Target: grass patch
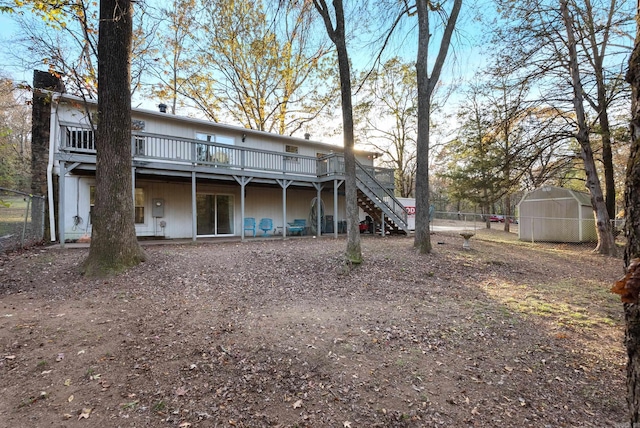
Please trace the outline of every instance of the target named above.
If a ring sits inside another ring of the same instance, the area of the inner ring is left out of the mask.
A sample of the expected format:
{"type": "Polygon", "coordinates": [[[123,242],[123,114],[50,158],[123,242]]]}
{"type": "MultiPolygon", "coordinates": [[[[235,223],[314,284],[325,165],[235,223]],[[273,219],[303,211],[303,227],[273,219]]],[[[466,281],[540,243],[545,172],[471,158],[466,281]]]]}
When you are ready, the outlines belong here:
{"type": "Polygon", "coordinates": [[[152,410],[157,413],[163,412],[166,408],[166,406],[165,402],[161,400],[162,401],[157,402],[153,407],[152,410]]]}
{"type": "Polygon", "coordinates": [[[139,400],[137,400],[130,402],[121,404],[121,408],[124,410],[134,410],[137,406],[139,404],[139,400]]]}
{"type": "Polygon", "coordinates": [[[593,328],[599,326],[615,326],[621,323],[616,296],[612,295],[607,288],[596,282],[577,283],[573,280],[567,280],[556,283],[543,283],[532,285],[502,282],[485,287],[485,291],[504,306],[503,313],[509,312],[529,317],[536,317],[554,321],[559,326],[568,326],[584,328],[593,328]]]}

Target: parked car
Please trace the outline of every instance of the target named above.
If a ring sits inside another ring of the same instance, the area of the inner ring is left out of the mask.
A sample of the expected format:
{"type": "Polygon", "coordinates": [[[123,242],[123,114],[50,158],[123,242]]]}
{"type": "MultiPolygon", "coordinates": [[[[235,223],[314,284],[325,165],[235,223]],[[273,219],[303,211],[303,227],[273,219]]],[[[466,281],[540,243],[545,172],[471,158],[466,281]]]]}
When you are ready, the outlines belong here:
{"type": "MultiPolygon", "coordinates": [[[[499,222],[503,223],[505,222],[505,218],[504,215],[491,215],[490,217],[490,221],[493,222],[499,222]]],[[[512,224],[518,224],[518,223],[517,219],[513,217],[509,217],[509,222],[512,224]]]]}

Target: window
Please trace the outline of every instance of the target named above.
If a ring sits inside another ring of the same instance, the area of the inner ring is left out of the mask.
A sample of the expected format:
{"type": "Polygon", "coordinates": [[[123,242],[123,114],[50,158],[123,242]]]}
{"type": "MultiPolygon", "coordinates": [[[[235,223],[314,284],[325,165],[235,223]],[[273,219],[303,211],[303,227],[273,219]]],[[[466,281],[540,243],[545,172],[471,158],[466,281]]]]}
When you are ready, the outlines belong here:
{"type": "Polygon", "coordinates": [[[94,132],[91,130],[75,128],[66,128],[67,143],[66,147],[69,148],[87,150],[95,150],[94,136],[94,132]]]}
{"type": "Polygon", "coordinates": [[[215,142],[215,135],[202,133],[196,133],[196,139],[202,141],[211,142],[215,142]]]}
{"type": "MultiPolygon", "coordinates": [[[[196,151],[197,161],[205,163],[231,164],[232,150],[210,144],[197,144],[196,151]]],[[[208,143],[214,143],[228,145],[234,145],[234,139],[232,138],[212,134],[196,133],[196,139],[208,143]]]]}
{"type": "Polygon", "coordinates": [[[135,150],[135,155],[144,156],[145,154],[145,149],[146,137],[144,136],[136,136],[138,135],[134,136],[135,150]]]}
{"type": "MultiPolygon", "coordinates": [[[[140,188],[135,188],[134,210],[135,214],[135,224],[144,224],[145,220],[144,218],[145,210],[145,196],[144,189],[140,188]]],[[[95,203],[96,186],[90,186],[90,203],[89,218],[89,222],[92,223],[93,211],[95,203]]]]}
{"type": "MultiPolygon", "coordinates": [[[[288,153],[294,154],[298,154],[298,146],[286,145],[285,146],[285,152],[288,153]]],[[[297,162],[299,158],[292,156],[285,156],[284,159],[288,161],[290,161],[297,162]]]]}
{"type": "Polygon", "coordinates": [[[89,219],[88,223],[92,225],[93,211],[95,203],[95,195],[96,187],[94,186],[90,186],[90,204],[89,215],[89,219]]]}
{"type": "Polygon", "coordinates": [[[145,221],[145,198],[144,189],[140,188],[135,188],[135,200],[134,198],[135,205],[134,209],[135,213],[135,224],[143,224],[145,221]]]}

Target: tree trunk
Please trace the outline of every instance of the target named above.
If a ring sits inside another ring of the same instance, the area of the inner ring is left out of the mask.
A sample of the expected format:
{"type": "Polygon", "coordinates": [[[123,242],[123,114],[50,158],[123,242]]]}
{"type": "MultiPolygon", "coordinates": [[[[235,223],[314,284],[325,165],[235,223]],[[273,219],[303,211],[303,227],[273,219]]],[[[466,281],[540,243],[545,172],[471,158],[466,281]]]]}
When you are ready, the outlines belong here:
{"type": "MultiPolygon", "coordinates": [[[[339,64],[343,121],[344,143],[345,177],[345,189],[347,224],[347,243],[346,256],[348,261],[359,265],[362,261],[362,257],[359,226],[359,214],[357,202],[357,192],[355,155],[354,150],[354,125],[352,111],[350,72],[349,62],[345,39],[343,38],[336,43],[339,64]]],[[[334,1],[334,5],[339,2],[334,1]]]]}
{"type": "Polygon", "coordinates": [[[510,232],[510,222],[512,214],[511,211],[511,196],[509,193],[505,195],[505,203],[504,220],[505,222],[504,227],[504,231],[506,232],[510,232]]]}
{"type": "Polygon", "coordinates": [[[424,0],[418,0],[416,3],[418,15],[418,47],[416,65],[418,96],[418,111],[416,151],[416,186],[415,190],[416,206],[414,245],[420,253],[430,253],[432,248],[430,240],[429,219],[429,173],[428,169],[430,120],[430,99],[428,65],[429,42],[430,38],[428,1],[424,0]]]}
{"type": "Polygon", "coordinates": [[[463,0],[455,0],[443,34],[438,53],[430,77],[428,71],[430,31],[429,22],[430,8],[435,6],[426,0],[417,0],[416,4],[418,19],[418,49],[416,63],[418,98],[418,122],[416,160],[417,165],[415,193],[416,199],[416,216],[414,245],[422,255],[431,252],[432,247],[430,239],[429,222],[430,198],[429,181],[429,145],[431,96],[439,78],[449,47],[451,38],[463,0]]]}
{"type": "MultiPolygon", "coordinates": [[[[605,180],[605,203],[610,220],[616,217],[615,208],[615,198],[616,194],[611,139],[611,133],[607,110],[606,107],[602,107],[602,109],[599,113],[599,121],[601,130],[602,146],[602,155],[605,180]]],[[[598,104],[601,106],[607,106],[606,99],[602,99],[604,104],[598,104]]]]}
{"type": "Polygon", "coordinates": [[[119,272],[137,264],[146,258],[137,241],[134,220],[132,180],[131,112],[130,77],[130,57],[132,37],[132,4],[130,0],[100,0],[100,20],[98,50],[98,111],[96,135],[97,162],[96,167],[96,197],[92,220],[93,226],[89,255],[84,264],[84,272],[90,276],[101,276],[119,272]]]}
{"type": "Polygon", "coordinates": [[[569,14],[567,0],[560,0],[562,14],[568,37],[567,42],[569,53],[569,67],[572,81],[571,81],[574,94],[573,100],[578,128],[575,137],[581,148],[581,154],[584,164],[587,181],[586,185],[590,193],[591,202],[596,220],[596,229],[598,240],[596,251],[601,254],[616,256],[616,247],[612,229],[597,171],[589,138],[589,131],[586,121],[583,100],[583,91],[577,59],[576,43],[573,31],[573,20],[569,14]]]}
{"type": "Polygon", "coordinates": [[[348,53],[346,45],[345,23],[343,5],[342,0],[334,0],[333,4],[335,11],[335,29],[332,23],[327,5],[324,0],[314,0],[314,5],[323,19],[328,35],[336,47],[338,58],[340,79],[343,123],[344,154],[345,166],[345,195],[347,222],[347,241],[346,258],[348,262],[356,264],[362,263],[362,256],[359,225],[359,213],[357,203],[356,165],[354,149],[354,128],[351,93],[350,69],[348,53]]]}
{"type": "MultiPolygon", "coordinates": [[[[632,119],[630,124],[631,134],[631,147],[626,176],[625,189],[625,231],[627,238],[624,256],[625,271],[632,259],[640,257],[640,25],[636,35],[635,46],[629,62],[629,67],[626,77],[632,88],[632,119]]],[[[626,327],[625,342],[628,354],[627,373],[627,397],[631,427],[640,427],[640,304],[624,304],[626,327]]]]}
{"type": "Polygon", "coordinates": [[[603,24],[594,22],[593,8],[590,0],[586,0],[581,14],[583,18],[582,31],[582,37],[588,38],[588,44],[591,50],[591,62],[593,67],[597,92],[597,102],[591,104],[598,114],[602,143],[602,158],[605,181],[605,202],[610,220],[616,216],[615,207],[616,192],[611,141],[611,132],[608,115],[608,107],[610,100],[607,95],[608,89],[605,79],[604,66],[605,49],[608,45],[610,32],[613,27],[612,21],[615,14],[616,0],[611,0],[606,24],[602,26],[603,33],[601,43],[596,38],[596,29],[603,24]]]}

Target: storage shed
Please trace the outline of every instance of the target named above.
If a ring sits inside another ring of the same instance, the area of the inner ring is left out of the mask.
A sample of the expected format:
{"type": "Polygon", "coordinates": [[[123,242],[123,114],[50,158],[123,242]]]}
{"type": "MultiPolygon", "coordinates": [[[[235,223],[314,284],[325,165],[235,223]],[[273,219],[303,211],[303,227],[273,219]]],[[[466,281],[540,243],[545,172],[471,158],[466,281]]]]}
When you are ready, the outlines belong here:
{"type": "Polygon", "coordinates": [[[596,242],[597,238],[595,220],[589,194],[559,187],[546,186],[526,193],[518,205],[519,219],[519,239],[523,241],[539,241],[577,243],[582,242],[596,242]]]}

